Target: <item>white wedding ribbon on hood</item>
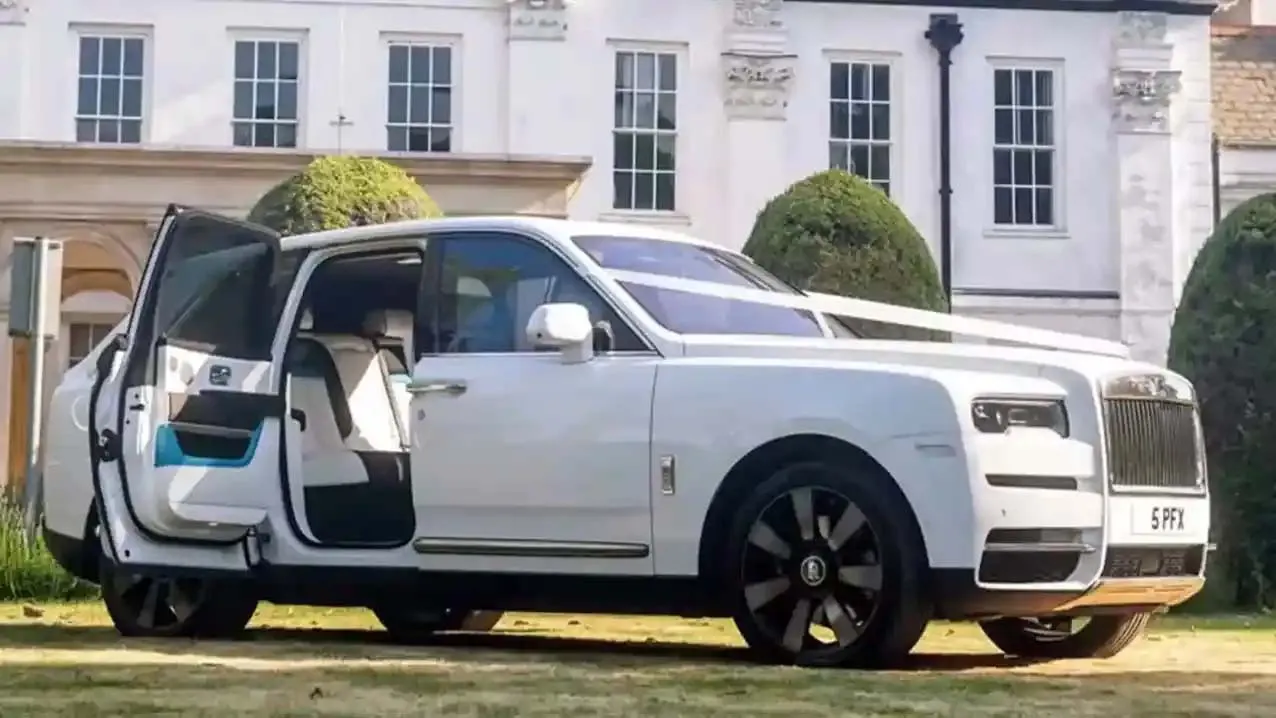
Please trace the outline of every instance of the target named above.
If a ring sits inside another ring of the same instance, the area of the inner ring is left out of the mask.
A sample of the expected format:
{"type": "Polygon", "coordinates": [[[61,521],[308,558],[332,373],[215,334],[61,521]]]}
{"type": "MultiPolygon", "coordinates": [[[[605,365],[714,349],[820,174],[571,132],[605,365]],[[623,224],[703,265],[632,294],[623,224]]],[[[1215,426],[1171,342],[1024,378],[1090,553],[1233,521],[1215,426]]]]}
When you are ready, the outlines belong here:
{"type": "Polygon", "coordinates": [[[1130,349],[1122,343],[1080,335],[1011,324],[822,293],[791,294],[625,270],[604,270],[606,275],[617,282],[820,313],[871,321],[1028,346],[1130,359],[1130,349]]]}

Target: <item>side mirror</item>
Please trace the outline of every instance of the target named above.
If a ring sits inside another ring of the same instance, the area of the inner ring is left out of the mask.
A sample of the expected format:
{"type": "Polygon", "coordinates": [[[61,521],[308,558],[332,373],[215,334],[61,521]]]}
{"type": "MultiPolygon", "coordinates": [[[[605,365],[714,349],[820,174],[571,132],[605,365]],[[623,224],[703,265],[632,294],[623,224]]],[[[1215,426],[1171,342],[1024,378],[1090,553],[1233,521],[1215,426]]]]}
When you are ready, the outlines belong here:
{"type": "Polygon", "coordinates": [[[580,363],[592,360],[594,329],[587,308],[582,305],[573,303],[551,303],[538,306],[530,316],[526,329],[527,340],[534,346],[551,348],[559,350],[567,363],[580,363]]]}

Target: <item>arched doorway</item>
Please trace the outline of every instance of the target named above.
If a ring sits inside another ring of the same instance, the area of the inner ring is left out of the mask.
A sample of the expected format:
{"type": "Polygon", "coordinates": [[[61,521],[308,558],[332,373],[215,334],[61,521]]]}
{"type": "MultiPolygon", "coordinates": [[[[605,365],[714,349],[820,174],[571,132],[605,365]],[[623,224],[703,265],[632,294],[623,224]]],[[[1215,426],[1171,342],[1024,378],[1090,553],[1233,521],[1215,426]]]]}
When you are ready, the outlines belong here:
{"type": "MultiPolygon", "coordinates": [[[[59,338],[46,353],[44,390],[46,399],[66,369],[85,354],[127,311],[133,295],[133,276],[137,273],[134,257],[113,237],[105,237],[92,233],[78,233],[64,243],[61,299],[63,308],[59,338]]],[[[20,492],[24,481],[31,383],[30,362],[31,344],[29,338],[11,338],[10,353],[7,475],[10,491],[20,492]]]]}

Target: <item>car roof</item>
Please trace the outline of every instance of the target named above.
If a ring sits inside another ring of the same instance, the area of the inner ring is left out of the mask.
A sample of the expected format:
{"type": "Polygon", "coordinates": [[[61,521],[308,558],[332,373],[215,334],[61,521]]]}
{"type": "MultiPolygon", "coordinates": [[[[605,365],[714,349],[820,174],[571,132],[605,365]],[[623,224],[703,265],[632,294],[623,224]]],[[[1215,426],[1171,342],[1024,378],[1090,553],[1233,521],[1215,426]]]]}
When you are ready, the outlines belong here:
{"type": "Polygon", "coordinates": [[[568,242],[572,236],[601,235],[659,240],[707,247],[723,251],[731,251],[717,245],[682,233],[645,225],[617,222],[594,222],[530,216],[511,215],[507,216],[475,216],[410,220],[345,228],[285,237],[280,241],[282,250],[325,248],[406,235],[457,230],[507,230],[543,235],[559,242],[568,242]]]}

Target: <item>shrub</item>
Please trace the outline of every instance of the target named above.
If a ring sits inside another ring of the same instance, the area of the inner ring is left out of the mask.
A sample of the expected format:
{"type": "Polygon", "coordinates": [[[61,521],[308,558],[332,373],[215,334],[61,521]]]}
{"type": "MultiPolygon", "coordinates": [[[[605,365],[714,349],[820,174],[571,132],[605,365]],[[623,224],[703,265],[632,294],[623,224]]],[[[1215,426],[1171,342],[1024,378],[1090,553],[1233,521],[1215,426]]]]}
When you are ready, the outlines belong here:
{"type": "Polygon", "coordinates": [[[267,192],[250,211],[248,219],[288,235],[411,219],[442,216],[439,208],[417,182],[401,168],[378,159],[347,156],[330,156],[315,159],[300,173],[284,181],[267,192]]]}
{"type": "Polygon", "coordinates": [[[1200,405],[1211,487],[1215,508],[1214,525],[1221,550],[1211,558],[1211,580],[1225,585],[1228,595],[1241,608],[1276,605],[1276,477],[1272,474],[1276,456],[1276,193],[1255,197],[1233,210],[1218,226],[1193,261],[1175,316],[1169,345],[1168,365],[1194,382],[1200,405]]]}
{"type": "MultiPolygon", "coordinates": [[[[818,173],[796,183],[768,203],[759,214],[743,251],[766,269],[801,289],[842,295],[922,309],[944,311],[947,307],[938,273],[927,244],[901,210],[882,192],[860,177],[837,169],[818,173]]],[[[936,338],[927,331],[847,319],[846,323],[860,335],[882,338],[936,338]]]]}
{"type": "Polygon", "coordinates": [[[22,510],[0,494],[0,601],[31,600],[67,600],[96,596],[97,588],[91,584],[79,581],[63,570],[46,550],[42,540],[30,545],[25,542],[22,510]]]}

